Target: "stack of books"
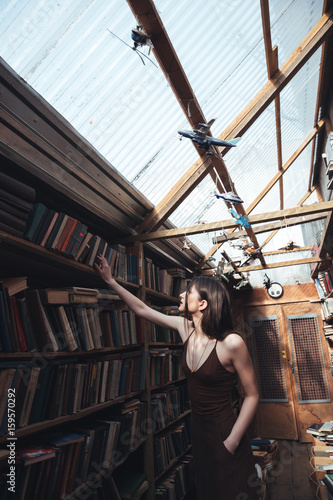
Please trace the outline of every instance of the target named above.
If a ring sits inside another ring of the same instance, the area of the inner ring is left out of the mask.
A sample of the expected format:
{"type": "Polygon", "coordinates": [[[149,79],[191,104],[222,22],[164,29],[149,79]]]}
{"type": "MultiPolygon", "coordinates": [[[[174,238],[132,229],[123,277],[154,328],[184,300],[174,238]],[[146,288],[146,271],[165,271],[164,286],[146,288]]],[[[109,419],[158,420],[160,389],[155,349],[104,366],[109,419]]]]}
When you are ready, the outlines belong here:
{"type": "Polygon", "coordinates": [[[22,238],[26,230],[29,214],[30,214],[35,200],[36,194],[34,189],[8,175],[0,172],[0,230],[4,231],[15,236],[22,238]]]}
{"type": "Polygon", "coordinates": [[[321,444],[333,444],[333,421],[327,421],[325,422],[316,422],[312,424],[307,428],[306,433],[313,435],[314,445],[321,444]]]}
{"type": "Polygon", "coordinates": [[[273,470],[276,466],[277,462],[279,458],[279,453],[278,442],[273,439],[265,439],[258,437],[251,439],[251,446],[255,461],[260,467],[264,471],[273,470]]]}

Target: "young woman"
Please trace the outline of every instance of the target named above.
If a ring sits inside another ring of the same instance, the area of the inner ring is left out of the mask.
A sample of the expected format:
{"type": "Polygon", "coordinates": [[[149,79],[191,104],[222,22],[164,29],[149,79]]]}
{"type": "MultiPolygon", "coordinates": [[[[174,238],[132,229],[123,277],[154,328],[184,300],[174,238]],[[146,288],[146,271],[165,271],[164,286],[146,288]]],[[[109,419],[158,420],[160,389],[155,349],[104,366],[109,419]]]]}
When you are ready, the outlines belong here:
{"type": "Polygon", "coordinates": [[[215,278],[201,277],[194,278],[189,285],[187,291],[180,295],[179,311],[183,316],[168,316],[151,308],[115,281],[105,258],[100,256],[100,265],[95,266],[103,280],[113,289],[136,315],[164,327],[178,331],[184,343],[183,370],[187,378],[192,411],[191,416],[191,436],[195,470],[196,500],[239,500],[258,499],[256,475],[251,447],[246,431],[255,414],[259,397],[252,363],[245,343],[239,334],[233,331],[228,295],[222,283],[215,278]],[[231,390],[238,375],[244,391],[245,396],[238,418],[234,413],[231,402],[231,390]]]}

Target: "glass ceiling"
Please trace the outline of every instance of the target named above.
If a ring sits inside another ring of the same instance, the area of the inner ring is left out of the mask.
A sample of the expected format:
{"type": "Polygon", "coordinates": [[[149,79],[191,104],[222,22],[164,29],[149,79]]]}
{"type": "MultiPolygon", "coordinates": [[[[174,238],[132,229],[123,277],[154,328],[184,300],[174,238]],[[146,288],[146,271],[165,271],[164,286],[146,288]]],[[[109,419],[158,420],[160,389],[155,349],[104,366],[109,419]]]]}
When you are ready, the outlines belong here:
{"type": "MultiPolygon", "coordinates": [[[[190,126],[168,82],[151,53],[144,63],[126,44],[132,45],[131,32],[136,22],[126,0],[3,0],[0,15],[0,55],[10,66],[70,122],[110,163],[154,204],[158,203],[199,157],[190,140],[181,139],[177,131],[190,126]]],[[[207,121],[216,118],[211,128],[213,136],[219,136],[267,82],[266,60],[259,0],[180,0],[156,0],[155,5],[207,121]]],[[[231,178],[246,208],[262,191],[278,170],[274,103],[272,103],[242,137],[236,148],[232,148],[224,158],[231,178]]],[[[313,130],[319,73],[320,55],[319,49],[280,94],[283,165],[313,130]]],[[[278,44],[279,66],[283,64],[322,16],[323,0],[269,0],[272,45],[278,44]]],[[[208,175],[170,217],[171,222],[180,227],[196,224],[200,221],[214,222],[231,218],[223,201],[211,196],[215,188],[215,181],[208,175]]],[[[284,175],[284,208],[295,206],[308,191],[311,149],[309,145],[284,175]]],[[[275,185],[252,212],[259,213],[280,209],[279,186],[275,185]]],[[[209,233],[189,238],[204,254],[210,249],[213,235],[209,233]]],[[[187,113],[191,114],[191,102],[187,113]]]]}

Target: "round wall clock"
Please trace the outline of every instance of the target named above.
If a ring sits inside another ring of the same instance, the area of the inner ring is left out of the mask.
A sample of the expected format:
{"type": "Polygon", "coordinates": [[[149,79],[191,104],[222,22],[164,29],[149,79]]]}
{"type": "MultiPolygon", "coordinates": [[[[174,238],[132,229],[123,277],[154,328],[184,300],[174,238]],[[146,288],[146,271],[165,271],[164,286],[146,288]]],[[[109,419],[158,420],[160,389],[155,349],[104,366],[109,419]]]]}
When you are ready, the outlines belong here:
{"type": "Polygon", "coordinates": [[[269,287],[267,288],[267,292],[271,298],[277,299],[281,297],[283,294],[283,288],[281,284],[277,282],[271,282],[269,287]]]}

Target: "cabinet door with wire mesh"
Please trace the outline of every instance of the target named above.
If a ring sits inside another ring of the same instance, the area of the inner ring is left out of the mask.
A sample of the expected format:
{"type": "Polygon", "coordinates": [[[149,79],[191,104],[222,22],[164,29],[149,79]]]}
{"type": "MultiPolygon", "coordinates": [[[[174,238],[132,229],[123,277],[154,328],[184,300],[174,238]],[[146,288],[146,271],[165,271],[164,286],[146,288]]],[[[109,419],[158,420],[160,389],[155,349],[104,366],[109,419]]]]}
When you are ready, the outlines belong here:
{"type": "Polygon", "coordinates": [[[272,306],[265,308],[263,316],[256,316],[260,312],[257,310],[255,316],[250,313],[248,319],[248,324],[250,331],[254,366],[260,395],[259,404],[256,417],[257,431],[261,437],[288,439],[297,439],[298,435],[292,389],[286,351],[286,334],[282,319],[280,308],[272,306]]]}
{"type": "Polygon", "coordinates": [[[286,315],[291,351],[291,368],[293,375],[295,387],[297,420],[298,420],[300,437],[301,441],[311,441],[311,436],[306,434],[306,428],[316,421],[321,421],[332,420],[333,408],[331,399],[332,387],[332,377],[329,371],[327,355],[323,346],[322,337],[319,320],[317,314],[311,313],[312,314],[292,315],[286,315]]]}

